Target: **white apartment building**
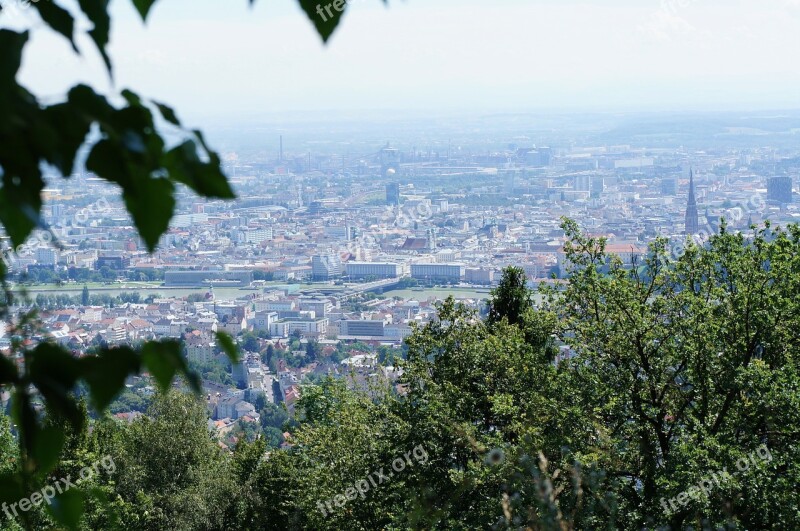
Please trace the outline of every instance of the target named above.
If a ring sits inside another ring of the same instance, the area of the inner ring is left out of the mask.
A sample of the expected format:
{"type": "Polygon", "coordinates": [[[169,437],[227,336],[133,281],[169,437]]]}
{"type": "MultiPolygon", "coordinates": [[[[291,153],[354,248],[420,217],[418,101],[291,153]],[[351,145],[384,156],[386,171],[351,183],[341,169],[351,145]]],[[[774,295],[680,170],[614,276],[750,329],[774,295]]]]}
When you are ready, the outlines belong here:
{"type": "Polygon", "coordinates": [[[420,263],[411,265],[411,276],[416,279],[423,280],[435,280],[458,281],[465,277],[465,267],[463,264],[449,263],[420,263]]]}
{"type": "Polygon", "coordinates": [[[326,334],[328,329],[329,319],[324,318],[318,319],[288,319],[276,321],[270,325],[270,335],[275,338],[285,338],[298,331],[303,335],[322,335],[326,334]]]}
{"type": "Polygon", "coordinates": [[[375,278],[380,279],[397,278],[408,274],[408,268],[402,264],[385,262],[348,262],[345,266],[346,275],[352,279],[375,278]]]}

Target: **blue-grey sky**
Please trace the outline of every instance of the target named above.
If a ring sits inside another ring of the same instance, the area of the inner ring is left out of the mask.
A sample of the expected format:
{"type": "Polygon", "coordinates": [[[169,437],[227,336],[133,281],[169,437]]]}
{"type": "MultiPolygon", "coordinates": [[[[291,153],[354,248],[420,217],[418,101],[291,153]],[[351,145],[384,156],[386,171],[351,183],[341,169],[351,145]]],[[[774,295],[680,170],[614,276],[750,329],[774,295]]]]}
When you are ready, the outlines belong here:
{"type": "MultiPolygon", "coordinates": [[[[131,87],[143,94],[174,103],[185,115],[257,114],[301,110],[441,109],[483,111],[593,109],[724,109],[800,108],[800,0],[483,0],[392,0],[388,9],[378,0],[352,0],[344,21],[328,46],[323,46],[293,0],[259,0],[251,10],[245,0],[159,0],[146,27],[138,19],[127,0],[116,0],[111,54],[116,66],[116,87],[131,87]]],[[[87,43],[81,43],[86,55],[76,58],[58,38],[39,29],[25,59],[22,80],[38,92],[56,97],[70,84],[82,80],[108,87],[99,59],[87,43]]],[[[3,25],[30,24],[29,14],[8,14],[3,25]]]]}

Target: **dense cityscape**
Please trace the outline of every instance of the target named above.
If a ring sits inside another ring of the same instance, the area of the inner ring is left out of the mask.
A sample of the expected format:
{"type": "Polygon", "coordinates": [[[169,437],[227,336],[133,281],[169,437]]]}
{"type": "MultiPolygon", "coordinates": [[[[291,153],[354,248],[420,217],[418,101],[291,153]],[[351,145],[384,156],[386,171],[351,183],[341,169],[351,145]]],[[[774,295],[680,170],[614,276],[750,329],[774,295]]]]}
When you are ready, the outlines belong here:
{"type": "Polygon", "coordinates": [[[572,0],[315,1],[0,0],[0,531],[193,530],[511,531],[800,529],[800,71],[800,1],[572,0]]]}
{"type": "MultiPolygon", "coordinates": [[[[393,381],[401,372],[393,367],[412,331],[436,318],[437,304],[450,296],[480,312],[506,266],[521,267],[531,284],[557,285],[566,275],[562,218],[574,218],[587,233],[608,238],[607,249],[631,268],[640,267],[656,237],[668,238],[670,253],[679,257],[688,238],[700,244],[719,231],[723,217],[729,230],[747,232],[766,223],[784,225],[797,222],[800,211],[793,203],[793,189],[800,166],[800,151],[796,148],[797,117],[790,114],[691,116],[671,122],[656,116],[598,116],[579,123],[575,117],[498,116],[442,125],[388,123],[399,138],[389,142],[352,137],[346,126],[326,137],[276,130],[264,148],[250,141],[223,154],[224,168],[239,198],[233,202],[200,200],[186,190],[181,194],[171,226],[153,255],[147,252],[113,187],[85,170],[44,190],[46,231],[40,230],[13,252],[5,240],[12,284],[43,320],[42,335],[81,355],[101,345],[137,344],[148,339],[180,338],[190,364],[201,372],[210,415],[221,439],[231,444],[260,425],[275,445],[284,442],[274,404],[284,403],[289,415],[300,394],[300,384],[332,374],[364,389],[373,380],[393,381]],[[236,338],[246,354],[239,364],[230,365],[215,338],[218,331],[236,338]],[[703,137],[677,133],[692,126],[711,133],[703,137]],[[448,129],[473,132],[451,140],[448,129]],[[427,131],[415,139],[414,126],[427,131]]],[[[111,408],[120,418],[142,415],[155,388],[145,379],[136,377],[111,408]]],[[[0,329],[0,348],[9,348],[12,339],[0,329]]],[[[237,140],[219,135],[222,145],[234,146],[237,140]]]]}

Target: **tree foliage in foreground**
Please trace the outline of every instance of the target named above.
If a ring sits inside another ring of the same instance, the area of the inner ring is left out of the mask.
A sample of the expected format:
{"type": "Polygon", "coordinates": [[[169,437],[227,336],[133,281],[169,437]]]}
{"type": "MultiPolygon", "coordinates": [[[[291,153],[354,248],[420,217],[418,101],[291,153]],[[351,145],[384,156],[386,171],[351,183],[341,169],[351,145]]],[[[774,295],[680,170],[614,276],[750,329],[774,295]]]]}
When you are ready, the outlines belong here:
{"type": "MultiPolygon", "coordinates": [[[[723,231],[703,247],[690,246],[678,260],[668,257],[663,240],[655,243],[641,266],[632,270],[604,251],[605,241],[584,236],[571,221],[564,224],[571,242],[565,247],[573,272],[564,290],[545,290],[542,306],[522,308],[519,324],[510,324],[506,313],[486,320],[450,299],[439,308],[438,319],[418,329],[408,340],[408,358],[398,387],[353,391],[342,381],[329,379],[305,386],[284,449],[268,451],[263,441],[240,444],[231,455],[219,452],[206,430],[202,405],[176,394],[156,400],[147,417],[128,426],[105,422],[93,429],[91,449],[105,444],[121,462],[114,476],[100,478],[96,488],[113,501],[114,513],[90,506],[81,524],[87,529],[120,514],[130,529],[464,529],[792,529],[800,527],[800,500],[795,489],[800,479],[800,379],[797,371],[800,286],[800,228],[762,229],[747,236],[723,231]]],[[[491,302],[496,309],[506,304],[499,299],[526,286],[514,271],[507,271],[491,302]]],[[[73,463],[72,455],[95,455],[72,444],[61,459],[73,463]]]]}
{"type": "MultiPolygon", "coordinates": [[[[548,290],[542,308],[517,312],[518,324],[508,324],[509,313],[482,321],[475,313],[450,300],[440,308],[439,319],[418,330],[410,339],[402,393],[374,400],[358,399],[331,386],[317,388],[303,399],[313,413],[299,427],[303,442],[279,457],[296,490],[287,489],[285,525],[299,514],[304,527],[329,529],[408,528],[654,529],[793,528],[800,526],[800,499],[797,495],[800,429],[797,331],[800,327],[800,228],[765,228],[748,235],[721,232],[704,247],[690,246],[678,260],[667,255],[665,241],[655,242],[641,267],[631,270],[605,251],[605,241],[584,236],[572,221],[564,224],[571,241],[565,249],[574,271],[564,291],[548,290]],[[427,450],[427,463],[395,476],[391,483],[323,518],[314,503],[348,487],[357,471],[377,470],[419,444],[427,450]],[[703,490],[695,487],[714,474],[722,479],[703,490]],[[370,450],[347,451],[350,440],[357,449],[361,440],[370,441],[370,450]],[[563,348],[554,363],[554,341],[563,348]]],[[[521,279],[509,270],[492,301],[492,308],[511,307],[498,298],[520,292],[521,279]]]]}

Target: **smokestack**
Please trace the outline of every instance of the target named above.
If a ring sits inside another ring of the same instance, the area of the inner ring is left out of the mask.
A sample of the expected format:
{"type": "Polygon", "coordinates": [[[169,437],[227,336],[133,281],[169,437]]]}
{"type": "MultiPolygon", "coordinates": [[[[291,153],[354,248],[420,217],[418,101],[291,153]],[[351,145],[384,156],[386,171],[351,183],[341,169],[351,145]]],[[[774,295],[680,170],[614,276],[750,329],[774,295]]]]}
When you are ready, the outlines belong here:
{"type": "Polygon", "coordinates": [[[281,163],[283,160],[283,138],[281,134],[280,136],[280,150],[279,159],[281,163]]]}

